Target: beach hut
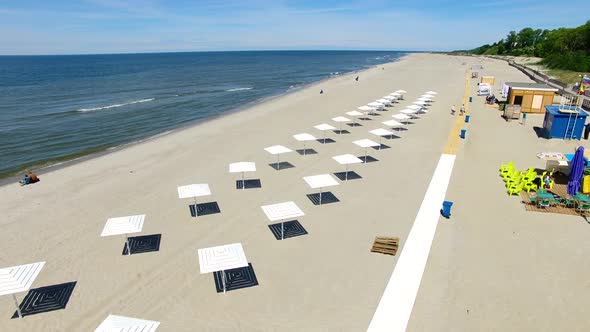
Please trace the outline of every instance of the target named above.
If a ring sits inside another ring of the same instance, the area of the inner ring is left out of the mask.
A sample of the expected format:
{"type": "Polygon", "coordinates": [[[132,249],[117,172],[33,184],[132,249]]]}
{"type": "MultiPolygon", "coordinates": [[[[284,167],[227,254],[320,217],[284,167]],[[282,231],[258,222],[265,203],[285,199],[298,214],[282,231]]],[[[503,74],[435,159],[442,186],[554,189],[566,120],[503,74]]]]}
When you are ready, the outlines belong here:
{"type": "Polygon", "coordinates": [[[545,84],[529,83],[509,82],[505,82],[506,86],[508,87],[507,100],[507,104],[516,105],[521,105],[521,112],[526,113],[545,113],[545,106],[553,104],[553,101],[555,94],[558,90],[545,84]]]}
{"type": "Polygon", "coordinates": [[[550,106],[545,106],[546,111],[543,124],[543,132],[546,138],[575,139],[579,140],[582,138],[584,127],[588,114],[578,107],[573,106],[548,105],[550,106]]]}
{"type": "Polygon", "coordinates": [[[494,85],[495,81],[495,77],[493,76],[482,76],[481,79],[480,83],[486,83],[492,86],[494,85]]]}

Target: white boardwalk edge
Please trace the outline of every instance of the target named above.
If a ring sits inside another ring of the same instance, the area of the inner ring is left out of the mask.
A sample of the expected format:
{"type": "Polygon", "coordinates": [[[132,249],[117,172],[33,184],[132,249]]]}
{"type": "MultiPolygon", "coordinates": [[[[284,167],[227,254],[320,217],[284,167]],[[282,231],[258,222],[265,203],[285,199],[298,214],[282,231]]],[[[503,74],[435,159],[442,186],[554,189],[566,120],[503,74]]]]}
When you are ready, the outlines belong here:
{"type": "Polygon", "coordinates": [[[439,161],[407,239],[404,244],[403,249],[373,317],[368,328],[368,332],[377,332],[384,331],[401,332],[405,331],[411,314],[427,261],[438,222],[442,205],[450,179],[456,156],[454,155],[442,154],[439,161]]]}

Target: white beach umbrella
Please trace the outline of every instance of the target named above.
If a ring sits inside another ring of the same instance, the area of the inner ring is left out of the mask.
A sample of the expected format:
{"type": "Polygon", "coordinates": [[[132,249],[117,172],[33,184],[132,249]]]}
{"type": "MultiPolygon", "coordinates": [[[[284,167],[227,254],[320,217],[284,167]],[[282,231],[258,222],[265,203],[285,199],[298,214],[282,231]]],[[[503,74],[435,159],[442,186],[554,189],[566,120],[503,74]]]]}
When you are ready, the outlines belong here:
{"type": "Polygon", "coordinates": [[[416,105],[411,105],[407,106],[407,109],[419,110],[423,107],[416,105]]]}
{"type": "Polygon", "coordinates": [[[332,120],[339,123],[339,125],[338,134],[342,134],[343,132],[342,128],[342,124],[346,122],[350,122],[351,120],[348,118],[341,116],[336,117],[332,118],[332,120]]]}
{"type": "Polygon", "coordinates": [[[436,96],[429,94],[423,94],[425,95],[421,95],[421,97],[432,99],[436,96]]]}
{"type": "Polygon", "coordinates": [[[373,147],[380,146],[380,144],[369,139],[360,139],[362,140],[353,141],[352,143],[363,148],[364,148],[364,162],[366,165],[368,155],[367,154],[367,148],[369,147],[373,147]]]}
{"type": "Polygon", "coordinates": [[[22,318],[22,313],[16,297],[16,293],[28,291],[37,277],[46,262],[36,262],[38,263],[27,264],[0,269],[0,296],[5,295],[12,295],[19,318],[22,318]]]}
{"type": "Polygon", "coordinates": [[[327,139],[326,136],[326,131],[331,130],[335,130],[336,128],[328,124],[322,123],[324,124],[317,125],[313,127],[323,132],[323,136],[322,143],[325,144],[327,139]]]}
{"type": "Polygon", "coordinates": [[[391,101],[387,99],[383,98],[379,99],[375,101],[378,102],[386,106],[389,105],[391,105],[391,101]]]}
{"type": "Polygon", "coordinates": [[[388,95],[386,96],[385,96],[381,99],[389,100],[387,101],[392,102],[395,101],[397,99],[396,96],[388,95]]]}
{"type": "MultiPolygon", "coordinates": [[[[363,163],[363,161],[357,157],[351,154],[347,154],[343,155],[340,155],[332,157],[337,162],[342,165],[346,165],[344,180],[344,181],[348,181],[349,165],[352,164],[359,163],[363,163]]],[[[334,174],[336,175],[338,176],[338,174],[334,174]]],[[[339,177],[342,180],[340,176],[339,177]]]]}
{"type": "Polygon", "coordinates": [[[370,102],[372,103],[368,103],[367,106],[372,107],[378,109],[382,109],[386,106],[385,105],[379,102],[370,102]]]}
{"type": "Polygon", "coordinates": [[[244,173],[247,172],[255,172],[256,170],[255,162],[235,162],[237,163],[233,163],[229,164],[229,172],[232,173],[241,173],[242,175],[242,189],[245,189],[245,184],[244,173]]]}
{"type": "Polygon", "coordinates": [[[194,198],[194,203],[195,217],[198,217],[198,213],[197,202],[196,198],[199,197],[212,195],[208,184],[193,184],[189,185],[179,186],[177,188],[179,199],[190,198],[194,198]]]}
{"type": "Polygon", "coordinates": [[[395,120],[389,120],[382,122],[382,123],[389,127],[393,127],[398,128],[401,126],[403,126],[403,124],[395,120]]]}
{"type": "MultiPolygon", "coordinates": [[[[310,134],[306,133],[300,133],[302,134],[297,134],[292,136],[298,141],[302,141],[303,143],[303,150],[298,150],[297,152],[301,154],[302,151],[304,156],[307,154],[306,143],[308,141],[313,141],[317,140],[316,137],[310,134]]],[[[312,150],[310,150],[314,152],[316,151],[312,150]]]]}
{"type": "Polygon", "coordinates": [[[202,274],[221,271],[222,276],[223,292],[226,292],[225,270],[226,270],[248,266],[248,262],[241,243],[235,243],[231,244],[213,247],[198,249],[200,272],[202,274]]]}
{"type": "MultiPolygon", "coordinates": [[[[352,116],[356,118],[362,116],[365,113],[363,113],[356,111],[350,111],[345,113],[348,114],[346,115],[352,116]]],[[[351,126],[356,127],[356,126],[360,126],[360,124],[356,122],[356,119],[355,120],[355,122],[351,123],[351,126]]]]}
{"type": "Polygon", "coordinates": [[[137,233],[142,231],[143,226],[145,218],[145,215],[134,215],[132,216],[119,217],[113,218],[109,218],[106,223],[100,236],[103,237],[117,235],[125,235],[126,246],[127,250],[127,255],[130,256],[131,254],[131,247],[130,247],[128,234],[137,233]]]}
{"type": "Polygon", "coordinates": [[[401,113],[399,114],[392,115],[392,118],[399,120],[406,124],[408,124],[407,121],[408,120],[412,118],[406,114],[401,113]]]}
{"type": "Polygon", "coordinates": [[[369,131],[369,133],[379,136],[379,147],[378,149],[380,150],[382,145],[381,143],[382,137],[387,136],[392,136],[394,133],[388,130],[382,128],[379,128],[369,131]]]}
{"type": "Polygon", "coordinates": [[[277,165],[277,170],[280,170],[280,155],[284,153],[288,153],[294,151],[290,149],[281,145],[275,145],[270,147],[264,148],[264,150],[273,155],[277,155],[277,160],[276,167],[277,165]]]}
{"type": "Polygon", "coordinates": [[[363,112],[364,112],[364,114],[370,115],[374,114],[376,108],[365,105],[366,106],[361,106],[357,108],[359,110],[363,112]]]}
{"type": "Polygon", "coordinates": [[[413,104],[420,105],[426,105],[427,103],[426,101],[420,100],[416,100],[418,101],[414,101],[413,104]]]}
{"type": "Polygon", "coordinates": [[[408,92],[404,90],[403,90],[396,90],[395,93],[397,93],[404,94],[408,92]]]}
{"type": "Polygon", "coordinates": [[[425,92],[426,94],[437,95],[437,92],[432,91],[429,91],[425,92]]]}
{"type": "Polygon", "coordinates": [[[93,331],[96,332],[129,332],[133,331],[150,332],[155,332],[159,326],[161,322],[140,319],[128,317],[109,314],[105,320],[93,331]]]}
{"type": "Polygon", "coordinates": [[[391,96],[398,97],[402,95],[402,93],[398,92],[394,92],[389,95],[391,96]]]}
{"type": "Polygon", "coordinates": [[[425,97],[421,97],[416,100],[420,101],[429,102],[431,99],[425,97]]]}
{"type": "Polygon", "coordinates": [[[284,220],[303,216],[305,215],[303,211],[292,201],[287,202],[279,203],[269,205],[261,206],[261,208],[267,217],[271,221],[281,221],[281,240],[285,239],[284,238],[284,220]]]}
{"type": "Polygon", "coordinates": [[[339,185],[340,183],[333,178],[330,174],[323,174],[319,175],[309,176],[303,178],[306,183],[313,189],[320,188],[319,197],[319,205],[322,205],[323,188],[326,187],[339,185]]]}

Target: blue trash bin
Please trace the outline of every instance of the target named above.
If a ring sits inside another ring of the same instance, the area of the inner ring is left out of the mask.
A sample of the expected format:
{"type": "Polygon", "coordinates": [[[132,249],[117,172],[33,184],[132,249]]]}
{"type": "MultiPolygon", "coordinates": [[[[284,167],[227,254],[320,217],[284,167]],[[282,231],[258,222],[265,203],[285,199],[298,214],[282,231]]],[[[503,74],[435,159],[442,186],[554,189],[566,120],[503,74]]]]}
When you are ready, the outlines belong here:
{"type": "Polygon", "coordinates": [[[465,115],[465,123],[469,123],[470,119],[470,115],[465,115]]]}
{"type": "Polygon", "coordinates": [[[465,139],[466,133],[466,129],[461,129],[460,137],[463,139],[465,139]]]}
{"type": "Polygon", "coordinates": [[[472,102],[472,96],[469,97],[469,102],[472,102]]]}
{"type": "Polygon", "coordinates": [[[450,217],[451,213],[451,208],[453,204],[454,203],[449,201],[445,201],[444,200],[443,205],[441,212],[442,216],[448,219],[450,217]]]}

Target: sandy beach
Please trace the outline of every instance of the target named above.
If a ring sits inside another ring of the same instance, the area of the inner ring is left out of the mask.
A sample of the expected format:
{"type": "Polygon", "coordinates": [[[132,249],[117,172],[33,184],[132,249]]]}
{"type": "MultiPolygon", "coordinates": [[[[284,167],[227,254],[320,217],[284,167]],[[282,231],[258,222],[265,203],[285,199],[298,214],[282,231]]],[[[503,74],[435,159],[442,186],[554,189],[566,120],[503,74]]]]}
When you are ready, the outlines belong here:
{"type": "MultiPolygon", "coordinates": [[[[22,187],[13,183],[0,187],[3,217],[0,221],[1,267],[47,261],[32,288],[77,281],[66,309],[10,320],[15,308],[10,296],[0,297],[0,331],[93,331],[109,313],[162,322],[158,331],[365,331],[370,323],[405,242],[456,118],[449,113],[452,103],[459,107],[464,97],[465,72],[473,62],[482,62],[486,73],[496,76],[496,90],[503,81],[528,81],[527,77],[502,61],[419,53],[362,72],[344,75],[230,115],[44,174],[38,184],[22,187]],[[367,131],[378,128],[427,90],[439,92],[429,111],[397,134],[400,138],[382,140],[390,148],[368,153],[380,161],[352,167],[362,178],[328,188],[341,202],[320,206],[314,206],[305,194],[317,192],[302,181],[304,176],[344,171],[331,157],[349,153],[360,156],[365,152],[351,141],[367,138],[379,141],[367,131]],[[286,154],[280,157],[296,167],[278,171],[268,165],[276,160],[263,149],[278,143],[294,150],[303,148],[291,135],[305,132],[323,137],[313,126],[323,123],[339,126],[330,119],[399,89],[407,90],[404,100],[359,127],[346,127],[350,134],[327,133],[336,143],[309,142],[307,146],[319,152],[315,155],[286,154]],[[260,285],[220,294],[216,292],[212,274],[200,274],[197,249],[238,242],[242,244],[260,285]],[[124,237],[99,237],[107,218],[146,213],[142,235],[162,234],[159,252],[122,256],[124,237]],[[306,214],[298,219],[309,234],[281,241],[275,239],[259,206],[293,200],[306,214]],[[178,199],[177,185],[208,182],[213,196],[201,198],[199,202],[217,201],[222,213],[192,219],[187,206],[193,201],[178,199]],[[261,189],[235,190],[238,175],[228,173],[229,162],[256,161],[257,171],[247,176],[261,179],[261,189]],[[401,249],[396,257],[369,252],[374,236],[399,236],[401,249]]],[[[586,280],[590,267],[586,262],[588,224],[578,217],[526,212],[518,197],[508,197],[496,170],[501,163],[513,159],[519,168],[544,165],[534,154],[548,150],[573,151],[579,142],[539,139],[532,128],[542,122],[542,116],[532,116],[524,126],[515,121],[506,124],[497,111],[483,105],[482,97],[475,97],[467,139],[461,143],[447,195],[455,203],[452,219],[440,221],[407,331],[588,330],[584,309],[589,303],[590,284],[586,280]]]]}

